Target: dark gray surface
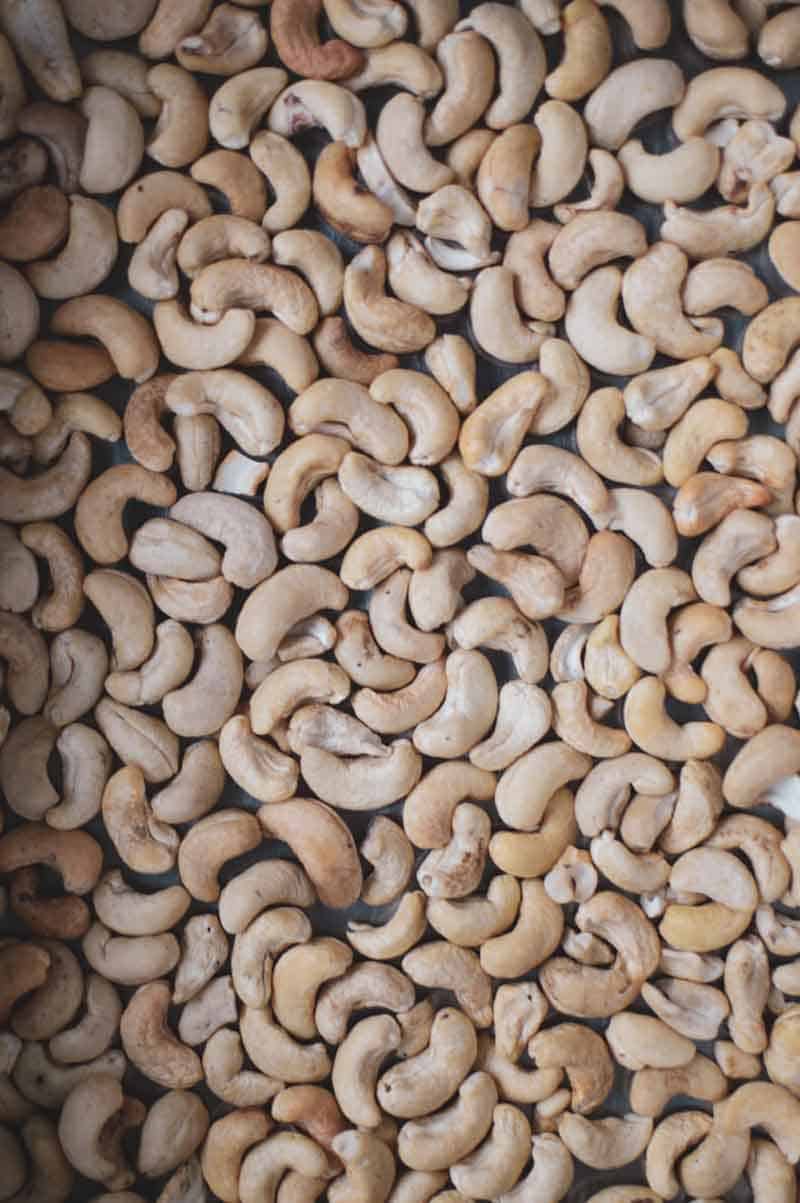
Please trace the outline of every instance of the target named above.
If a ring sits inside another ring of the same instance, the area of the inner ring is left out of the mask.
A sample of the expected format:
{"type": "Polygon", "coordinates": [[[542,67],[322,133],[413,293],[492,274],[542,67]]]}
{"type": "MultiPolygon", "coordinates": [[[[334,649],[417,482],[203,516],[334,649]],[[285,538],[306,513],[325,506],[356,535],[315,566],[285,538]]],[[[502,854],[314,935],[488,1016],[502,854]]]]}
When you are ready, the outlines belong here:
{"type": "MultiPolygon", "coordinates": [[[[674,27],[669,44],[651,56],[674,58],[690,76],[716,65],[703,57],[689,42],[679,17],[680,4],[672,0],[674,27]]],[[[343,934],[348,917],[380,922],[393,908],[369,908],[359,903],[346,914],[318,906],[310,912],[316,934],[343,934]]],[[[576,1179],[568,1200],[580,1203],[594,1191],[613,1182],[645,1181],[635,1163],[618,1172],[600,1173],[576,1166],[576,1179]]],[[[133,249],[123,244],[115,271],[99,290],[121,298],[146,314],[153,307],[127,286],[127,267],[133,249]]],[[[122,866],[126,878],[136,889],[153,890],[178,879],[176,873],[157,877],[137,875],[124,867],[106,838],[98,819],[86,828],[103,842],[108,854],[105,868],[122,866]]],[[[651,152],[664,152],[677,144],[666,113],[647,120],[636,132],[651,152]]],[[[643,56],[634,45],[626,25],[612,9],[604,9],[614,36],[615,65],[643,56]]],[[[480,352],[478,378],[481,398],[522,367],[493,362],[480,352]]],[[[626,191],[620,208],[637,216],[646,226],[649,241],[656,241],[661,220],[660,208],[639,202],[626,191]]],[[[764,244],[745,256],[767,284],[774,298],[789,292],[772,267],[764,244]]],[[[112,463],[129,459],[123,442],[114,446],[93,442],[93,470],[96,475],[112,463]]],[[[267,841],[253,854],[225,866],[221,880],[227,881],[249,863],[265,857],[289,854],[283,846],[267,841]]],[[[783,133],[800,95],[800,73],[770,74],[785,91],[790,103],[778,130],[783,133]]],[[[312,207],[300,223],[303,227],[321,229],[337,242],[347,260],[361,248],[328,228],[312,207]]],[[[122,413],[132,387],[117,378],[94,391],[122,413]]],[[[126,1089],[147,1102],[162,1092],[132,1068],[126,1078],[126,1089]]],[[[294,396],[271,370],[251,368],[251,374],[268,386],[286,405],[294,396]]],[[[256,810],[257,804],[230,781],[220,804],[256,810]]],[[[379,108],[396,89],[386,88],[363,94],[372,128],[379,108]]],[[[734,315],[726,314],[726,345],[738,348],[746,322],[734,315]]],[[[617,1087],[609,1103],[611,1112],[625,1112],[627,1072],[618,1069],[617,1087]]],[[[297,139],[297,144],[312,161],[325,141],[316,130],[297,139]]],[[[750,414],[751,432],[779,432],[764,409],[750,414]]],[[[439,332],[459,331],[470,335],[466,313],[438,322],[439,332]]],[[[345,813],[344,817],[359,841],[372,815],[345,813]]],[[[125,520],[131,530],[154,511],[144,506],[130,505],[125,520]]],[[[76,1203],[80,1203],[100,1192],[97,1185],[81,1180],[72,1195],[76,1203]]],[[[576,451],[573,424],[548,440],[576,451]]],[[[499,681],[509,679],[509,666],[504,655],[490,653],[499,681]]],[[[548,61],[555,66],[561,55],[561,37],[546,38],[548,61]]],[[[202,1088],[212,1119],[230,1109],[202,1088]]],[[[696,541],[682,540],[679,564],[689,565],[696,541]]],[[[467,601],[486,593],[486,580],[473,582],[465,591],[467,601]]],[[[163,1182],[139,1184],[138,1189],[146,1198],[155,1200],[163,1182]]],[[[90,629],[103,630],[88,605],[79,625],[90,629]]],[[[491,482],[492,505],[507,497],[502,480],[491,482]]],[[[592,387],[621,383],[615,379],[592,372],[592,387]]],[[[421,356],[403,356],[403,366],[425,370],[421,356]]],[[[0,920],[0,935],[21,930],[11,919],[0,920]]],[[[244,596],[240,590],[226,620],[233,623],[244,596]]],[[[210,94],[224,81],[213,77],[200,77],[210,94]]],[[[696,207],[722,203],[713,190],[696,207]]],[[[80,55],[94,46],[79,36],[74,39],[80,55]]],[[[55,305],[43,302],[43,331],[55,305]]],[[[690,708],[675,706],[674,713],[681,720],[693,714],[690,708]]],[[[545,624],[551,641],[562,625],[553,621],[545,624]]],[[[113,44],[119,49],[135,49],[135,39],[113,44]]],[[[160,166],[145,158],[142,171],[158,170],[160,166]]],[[[352,595],[350,605],[365,605],[365,595],[352,595]]],[[[477,0],[461,0],[464,14],[474,7],[477,0]]],[[[215,908],[194,903],[190,915],[215,908]]],[[[728,759],[739,743],[731,740],[723,759],[728,759]]],[[[213,197],[215,209],[224,210],[223,197],[213,197]]],[[[501,250],[507,235],[496,234],[496,247],[501,250]]],[[[666,499],[674,492],[665,485],[657,490],[666,499]]],[[[278,63],[271,46],[265,62],[278,63]]],[[[223,431],[224,451],[234,445],[223,431]]],[[[114,208],[118,197],[101,198],[114,208]]],[[[764,71],[758,59],[746,63],[764,71]]],[[[587,189],[581,184],[574,195],[584,195],[587,189]]],[[[58,765],[53,763],[53,780],[57,783],[58,765]]],[[[399,803],[384,813],[401,812],[399,803]]],[[[126,1000],[133,991],[123,989],[121,993],[126,1000]]],[[[732,1195],[747,1191],[743,1183],[732,1195]]],[[[535,216],[549,216],[549,211],[536,211],[535,216]]],[[[705,1104],[691,1103],[694,1108],[708,1109],[705,1104]]],[[[63,523],[72,534],[71,518],[63,523]]],[[[695,717],[705,717],[701,709],[696,707],[695,717]]],[[[669,362],[660,358],[653,366],[669,362]]],[[[170,473],[179,485],[176,470],[170,473]]],[[[162,371],[171,367],[163,360],[162,371]]],[[[674,1102],[669,1110],[681,1109],[674,1102]]]]}

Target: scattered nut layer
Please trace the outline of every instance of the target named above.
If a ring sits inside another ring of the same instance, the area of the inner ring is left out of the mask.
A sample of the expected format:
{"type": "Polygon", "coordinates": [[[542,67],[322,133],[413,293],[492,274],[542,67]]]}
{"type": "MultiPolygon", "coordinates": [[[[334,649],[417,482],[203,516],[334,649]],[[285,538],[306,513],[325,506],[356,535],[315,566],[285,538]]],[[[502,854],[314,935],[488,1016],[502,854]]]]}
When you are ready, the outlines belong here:
{"type": "Polygon", "coordinates": [[[800,121],[781,85],[800,64],[800,9],[763,0],[527,0],[459,5],[458,0],[241,0],[0,0],[0,431],[0,656],[3,662],[0,858],[10,936],[0,941],[0,1199],[21,1203],[203,1203],[468,1203],[558,1203],[587,1175],[592,1203],[726,1198],[744,1180],[756,1203],[795,1203],[800,1142],[800,906],[800,748],[792,651],[800,645],[800,519],[795,492],[800,435],[800,121]],[[670,131],[667,152],[639,140],[650,127],[670,131]]]}

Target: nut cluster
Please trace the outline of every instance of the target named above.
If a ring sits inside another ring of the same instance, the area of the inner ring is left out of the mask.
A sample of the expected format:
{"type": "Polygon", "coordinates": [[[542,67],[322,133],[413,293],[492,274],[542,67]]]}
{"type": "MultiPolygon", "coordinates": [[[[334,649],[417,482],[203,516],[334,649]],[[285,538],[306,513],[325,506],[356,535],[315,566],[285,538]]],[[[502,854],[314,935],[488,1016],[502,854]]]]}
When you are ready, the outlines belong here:
{"type": "Polygon", "coordinates": [[[0,871],[8,935],[0,939],[0,1200],[16,1203],[205,1203],[470,1203],[558,1203],[588,1175],[592,1203],[720,1200],[746,1181],[755,1203],[796,1203],[800,1140],[800,996],[800,744],[792,650],[800,647],[800,168],[800,121],[781,85],[800,64],[800,8],[761,0],[527,0],[460,4],[458,0],[0,0],[0,659],[0,871]],[[642,122],[669,130],[669,151],[654,153],[636,136],[642,122]]]}

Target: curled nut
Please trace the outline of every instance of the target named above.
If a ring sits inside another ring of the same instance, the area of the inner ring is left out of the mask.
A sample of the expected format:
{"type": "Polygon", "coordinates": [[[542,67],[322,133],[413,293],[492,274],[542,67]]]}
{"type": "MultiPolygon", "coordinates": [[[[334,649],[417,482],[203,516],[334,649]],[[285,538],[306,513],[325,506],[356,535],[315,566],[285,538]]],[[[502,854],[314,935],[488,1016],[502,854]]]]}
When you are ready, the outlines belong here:
{"type": "Polygon", "coordinates": [[[151,1080],[170,1089],[188,1089],[202,1079],[202,1068],[198,1056],[187,1046],[180,1043],[168,1027],[166,1019],[171,993],[168,983],[161,981],[152,981],[138,989],[123,1012],[120,1025],[120,1032],[123,1048],[133,1064],[151,1080]]]}

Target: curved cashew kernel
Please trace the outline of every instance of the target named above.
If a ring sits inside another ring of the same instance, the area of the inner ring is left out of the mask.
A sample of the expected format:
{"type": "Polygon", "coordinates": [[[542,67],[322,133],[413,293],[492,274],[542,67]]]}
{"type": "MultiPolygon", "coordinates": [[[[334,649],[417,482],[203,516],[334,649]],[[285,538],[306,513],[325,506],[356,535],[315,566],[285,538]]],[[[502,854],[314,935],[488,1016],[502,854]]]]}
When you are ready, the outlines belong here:
{"type": "MultiPolygon", "coordinates": [[[[272,1003],[277,1019],[285,1029],[298,1038],[311,1039],[320,1034],[315,1015],[315,1004],[318,992],[325,982],[344,974],[352,962],[353,956],[348,946],[339,940],[323,937],[315,940],[291,941],[294,945],[279,957],[272,973],[272,1003]]],[[[262,1000],[249,1005],[263,1007],[267,1003],[262,1000]]],[[[310,929],[306,921],[304,931],[310,929]]]]}
{"type": "Polygon", "coordinates": [[[491,46],[481,34],[472,30],[446,32],[436,46],[436,57],[444,75],[445,89],[424,124],[424,141],[427,146],[440,146],[452,142],[476,124],[488,107],[494,91],[496,68],[491,46]]]}
{"type": "Polygon", "coordinates": [[[596,5],[585,0],[573,0],[562,14],[562,29],[564,40],[564,55],[557,69],[549,74],[545,81],[545,89],[550,96],[565,101],[578,101],[594,90],[608,74],[612,61],[612,46],[610,32],[605,18],[596,5]]]}
{"type": "Polygon", "coordinates": [[[338,816],[324,804],[312,799],[295,798],[285,802],[273,803],[260,809],[259,820],[267,832],[288,843],[293,849],[325,904],[336,907],[350,906],[360,896],[362,885],[362,875],[356,848],[350,831],[338,816]]]}
{"type": "Polygon", "coordinates": [[[459,437],[459,447],[464,463],[469,470],[488,476],[498,476],[507,471],[520,449],[537,411],[550,394],[550,385],[543,375],[536,371],[524,371],[512,377],[497,388],[470,414],[462,425],[459,437]]]}
{"type": "Polygon", "coordinates": [[[673,129],[681,141],[704,134],[710,124],[725,117],[748,118],[776,121],[783,115],[786,105],[785,97],[776,85],[754,70],[738,67],[723,67],[705,71],[690,81],[682,98],[678,95],[673,113],[673,129]]]}
{"type": "Polygon", "coordinates": [[[422,892],[411,892],[403,895],[393,916],[383,924],[378,926],[349,920],[347,935],[351,943],[363,956],[378,960],[391,959],[401,956],[418,943],[426,924],[426,898],[422,892]]]}
{"type": "Polygon", "coordinates": [[[640,58],[614,69],[593,92],[585,108],[584,116],[593,145],[616,151],[621,147],[636,124],[648,114],[668,107],[679,106],[687,89],[683,73],[678,65],[668,59],[640,58]]]}
{"type": "Polygon", "coordinates": [[[689,138],[673,150],[665,154],[649,154],[638,140],[627,141],[619,150],[617,157],[623,170],[627,187],[640,199],[657,204],[670,200],[678,204],[686,204],[704,194],[717,178],[721,155],[718,147],[702,136],[689,138]]]}
{"type": "Polygon", "coordinates": [[[714,1118],[724,1131],[729,1133],[744,1132],[757,1125],[766,1130],[790,1164],[796,1164],[800,1157],[800,1129],[796,1126],[800,1120],[800,1103],[787,1089],[774,1083],[758,1082],[745,1084],[739,1087],[726,1099],[715,1105],[714,1118]]]}
{"type": "Polygon", "coordinates": [[[398,1143],[398,1155],[403,1163],[417,1170],[445,1169],[474,1150],[490,1129],[492,1109],[497,1101],[497,1090],[490,1075],[479,1071],[466,1078],[459,1089],[458,1099],[446,1109],[426,1118],[404,1124],[400,1131],[398,1143]]]}
{"type": "Polygon", "coordinates": [[[583,359],[599,370],[616,375],[634,375],[647,371],[655,354],[655,345],[652,339],[643,335],[635,334],[621,326],[616,319],[617,306],[623,285],[623,275],[616,267],[603,267],[594,270],[581,282],[573,293],[567,306],[566,327],[569,339],[583,359]]]}
{"type": "Polygon", "coordinates": [[[417,307],[386,296],[384,289],[386,274],[386,257],[378,247],[370,246],[364,248],[347,266],[344,277],[344,301],[347,315],[356,331],[368,344],[381,350],[402,353],[420,350],[434,340],[436,329],[432,318],[417,307]]]}
{"type": "Polygon", "coordinates": [[[434,941],[414,949],[403,958],[402,965],[404,971],[416,984],[429,987],[441,986],[453,991],[459,1004],[477,1028],[488,1027],[492,1021],[490,979],[482,968],[476,954],[467,949],[449,944],[445,941],[434,941]]]}
{"type": "Polygon", "coordinates": [[[601,211],[593,213],[578,214],[558,232],[550,248],[548,260],[553,279],[564,289],[574,291],[589,272],[619,258],[631,258],[635,260],[647,252],[647,242],[644,228],[635,218],[612,211],[601,211]]]}
{"type": "Polygon", "coordinates": [[[168,1027],[166,1021],[167,1010],[170,1002],[170,988],[166,981],[153,981],[139,987],[123,1012],[120,1024],[120,1034],[125,1053],[137,1068],[152,1081],[169,1089],[187,1089],[202,1080],[202,1066],[196,1053],[187,1046],[179,1042],[168,1027]]]}

